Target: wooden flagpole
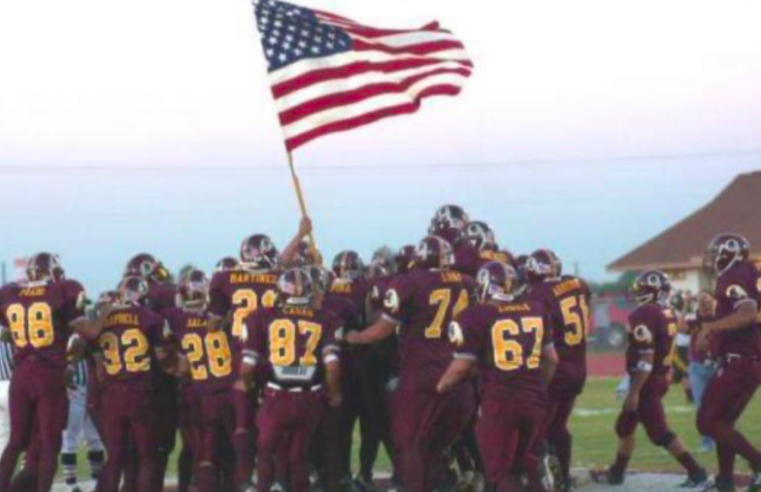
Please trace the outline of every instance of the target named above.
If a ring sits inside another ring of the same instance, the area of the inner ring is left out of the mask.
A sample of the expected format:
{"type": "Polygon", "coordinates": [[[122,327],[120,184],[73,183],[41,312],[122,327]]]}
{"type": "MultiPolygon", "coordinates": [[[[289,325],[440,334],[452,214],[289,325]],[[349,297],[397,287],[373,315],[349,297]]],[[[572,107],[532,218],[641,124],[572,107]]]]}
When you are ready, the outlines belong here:
{"type": "MultiPolygon", "coordinates": [[[[299,178],[297,176],[293,162],[293,157],[291,152],[287,150],[288,161],[290,170],[292,177],[294,188],[295,189],[301,212],[303,218],[308,218],[309,216],[299,178]]],[[[313,231],[310,231],[309,235],[310,241],[310,251],[315,259],[322,265],[322,259],[317,250],[316,244],[313,231]]]]}

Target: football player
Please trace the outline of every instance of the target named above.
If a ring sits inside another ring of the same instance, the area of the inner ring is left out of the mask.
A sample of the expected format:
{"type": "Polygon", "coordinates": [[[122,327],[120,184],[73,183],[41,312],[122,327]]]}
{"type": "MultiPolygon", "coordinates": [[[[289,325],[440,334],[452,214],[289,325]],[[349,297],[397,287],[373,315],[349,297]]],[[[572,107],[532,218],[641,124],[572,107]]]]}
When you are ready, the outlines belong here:
{"type": "Polygon", "coordinates": [[[99,321],[100,326],[96,329],[78,329],[80,334],[95,343],[101,349],[105,371],[105,388],[102,401],[104,407],[102,412],[104,436],[108,457],[108,463],[104,470],[100,485],[103,492],[118,492],[121,472],[128,457],[130,441],[137,451],[138,481],[138,490],[143,491],[155,490],[160,462],[155,420],[157,416],[155,410],[156,398],[153,366],[158,365],[165,371],[174,374],[178,366],[177,354],[171,350],[164,332],[164,319],[146,306],[149,289],[148,283],[141,277],[127,276],[120,284],[118,302],[105,311],[99,321]]]}
{"type": "MultiPolygon", "coordinates": [[[[157,471],[154,476],[157,481],[156,490],[162,490],[170,457],[173,453],[180,421],[180,398],[177,378],[164,371],[155,363],[151,368],[155,379],[154,385],[156,410],[155,431],[158,436],[158,460],[157,471]]],[[[147,284],[149,289],[145,300],[146,306],[160,316],[165,311],[175,307],[178,291],[170,273],[163,263],[151,254],[141,253],[130,259],[125,268],[125,277],[141,277],[147,284]]],[[[137,465],[128,459],[127,469],[124,474],[127,485],[127,490],[133,490],[137,479],[137,465]]],[[[130,453],[131,458],[135,459],[135,453],[130,453]]]]}
{"type": "Polygon", "coordinates": [[[64,383],[67,364],[66,355],[72,329],[84,317],[85,295],[81,285],[75,281],[55,282],[55,276],[60,268],[57,256],[47,253],[39,253],[31,258],[27,268],[28,282],[9,284],[0,289],[0,324],[10,331],[14,346],[14,369],[11,380],[10,397],[11,436],[0,460],[0,490],[9,490],[12,476],[19,456],[31,442],[34,427],[40,443],[36,466],[37,492],[48,492],[51,488],[62,443],[62,434],[67,422],[68,399],[64,383]]]}
{"type": "Polygon", "coordinates": [[[469,218],[461,206],[453,205],[444,205],[437,210],[429,226],[428,234],[437,236],[454,245],[469,222],[469,218]]]}
{"type": "Polygon", "coordinates": [[[406,492],[420,492],[445,485],[447,474],[447,461],[444,454],[468,423],[475,408],[474,396],[469,385],[460,385],[446,395],[436,394],[436,385],[452,359],[453,350],[446,333],[449,322],[469,305],[471,287],[467,277],[450,269],[454,261],[452,249],[448,242],[438,236],[426,236],[417,247],[415,257],[415,270],[394,280],[386,294],[382,317],[364,331],[347,333],[347,342],[351,344],[372,344],[399,333],[400,381],[396,391],[392,427],[399,458],[402,484],[406,492]]]}
{"type": "Polygon", "coordinates": [[[572,449],[572,436],[568,428],[568,423],[578,396],[582,393],[586,380],[587,373],[586,360],[586,335],[590,326],[590,310],[591,292],[586,282],[582,279],[570,276],[561,278],[560,262],[556,254],[549,250],[543,249],[534,252],[526,261],[526,272],[532,287],[528,298],[542,305],[550,320],[553,329],[554,345],[560,361],[548,390],[548,405],[544,426],[540,433],[537,445],[546,439],[557,458],[560,466],[560,488],[566,490],[571,488],[570,470],[572,449]]]}
{"type": "Polygon", "coordinates": [[[401,247],[395,258],[396,268],[396,274],[403,274],[407,273],[412,269],[416,247],[413,245],[406,245],[401,247]]]}
{"type": "MultiPolygon", "coordinates": [[[[245,319],[260,308],[268,308],[274,306],[277,296],[277,281],[279,274],[279,265],[292,262],[298,250],[299,242],[311,232],[311,220],[302,218],[299,230],[281,256],[269,237],[262,234],[257,234],[247,237],[241,245],[240,254],[241,263],[238,269],[216,272],[211,279],[209,297],[209,330],[220,331],[226,323],[230,325],[230,334],[233,338],[232,345],[234,364],[238,364],[241,358],[242,347],[248,335],[245,330],[245,319]]],[[[234,438],[234,444],[237,463],[246,470],[247,476],[252,476],[254,463],[256,395],[237,380],[233,394],[236,412],[236,430],[234,438]]]]}
{"type": "Polygon", "coordinates": [[[703,403],[698,413],[698,431],[716,440],[719,468],[714,487],[720,492],[734,490],[733,476],[735,456],[739,455],[748,461],[753,472],[751,484],[747,490],[754,492],[761,490],[761,453],[734,427],[761,383],[761,331],[759,327],[759,288],[761,284],[758,271],[749,258],[751,244],[743,237],[736,234],[722,234],[713,240],[709,247],[707,261],[717,275],[715,296],[716,302],[715,320],[703,322],[698,342],[703,347],[710,338],[712,351],[720,361],[720,368],[717,374],[710,382],[704,393],[703,403]]]}
{"type": "Polygon", "coordinates": [[[639,307],[629,316],[629,343],[626,354],[626,369],[631,379],[631,384],[615,428],[618,439],[618,449],[614,464],[604,471],[592,471],[592,480],[599,482],[615,485],[624,483],[626,468],[635,449],[635,429],[640,422],[652,443],[668,451],[689,474],[683,488],[696,488],[707,484],[707,472],[698,464],[677,435],[673,433],[668,424],[662,400],[669,388],[669,376],[675,344],[678,319],[668,303],[671,286],[668,278],[662,271],[650,270],[640,274],[634,282],[633,295],[639,307]]]}
{"type": "Polygon", "coordinates": [[[239,260],[233,257],[224,257],[217,262],[214,269],[214,273],[233,270],[237,269],[241,266],[239,260]]]}
{"type": "Polygon", "coordinates": [[[296,268],[285,271],[278,279],[279,307],[260,309],[245,321],[249,336],[246,341],[240,374],[246,385],[253,385],[257,368],[262,365],[269,365],[263,403],[257,415],[258,435],[257,491],[269,492],[274,480],[276,451],[282,442],[287,442],[291,492],[307,492],[309,487],[307,461],[307,452],[310,441],[324,411],[323,383],[326,387],[328,404],[333,407],[340,406],[341,400],[338,348],[335,338],[343,323],[332,313],[313,306],[314,290],[310,276],[304,270],[296,268]]]}
{"type": "Polygon", "coordinates": [[[540,429],[545,409],[546,387],[552,377],[558,358],[554,348],[551,326],[547,314],[540,303],[516,300],[514,294],[516,275],[512,267],[498,262],[491,262],[482,267],[477,274],[479,304],[469,307],[449,326],[449,338],[456,347],[453,361],[437,385],[437,392],[444,394],[471,375],[474,368],[480,368],[481,383],[480,388],[481,403],[477,425],[477,437],[489,479],[498,492],[523,490],[516,477],[512,475],[514,466],[530,448],[540,429]]]}
{"type": "MultiPolygon", "coordinates": [[[[232,442],[235,429],[234,408],[232,398],[233,385],[237,377],[237,368],[233,365],[230,334],[225,330],[209,331],[208,326],[209,316],[207,312],[209,280],[201,270],[192,270],[180,285],[180,307],[165,313],[166,319],[188,362],[187,371],[192,381],[191,386],[197,397],[194,403],[201,425],[186,430],[193,454],[199,492],[212,492],[219,489],[220,473],[231,465],[218,452],[232,442]]],[[[237,468],[235,481],[238,489],[250,479],[245,468],[237,468]]]]}

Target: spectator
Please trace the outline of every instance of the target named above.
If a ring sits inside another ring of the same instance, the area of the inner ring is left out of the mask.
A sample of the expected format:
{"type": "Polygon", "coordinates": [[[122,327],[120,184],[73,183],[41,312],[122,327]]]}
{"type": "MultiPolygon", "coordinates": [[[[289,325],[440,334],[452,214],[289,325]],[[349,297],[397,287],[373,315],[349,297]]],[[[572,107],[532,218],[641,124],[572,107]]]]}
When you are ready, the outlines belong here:
{"type": "Polygon", "coordinates": [[[9,391],[13,360],[13,349],[11,343],[4,341],[0,341],[0,453],[4,450],[7,445],[10,434],[10,419],[9,396],[9,391]]]}
{"type": "MultiPolygon", "coordinates": [[[[698,337],[693,335],[690,345],[690,355],[689,378],[693,392],[695,405],[699,409],[707,384],[715,374],[716,368],[709,349],[702,350],[698,349],[696,341],[698,337]]],[[[713,316],[716,301],[709,292],[702,292],[699,297],[696,313],[688,315],[686,319],[690,333],[696,333],[700,328],[701,323],[713,316]]],[[[713,450],[714,446],[713,440],[706,436],[702,437],[702,446],[704,451],[709,452],[713,450]]]]}

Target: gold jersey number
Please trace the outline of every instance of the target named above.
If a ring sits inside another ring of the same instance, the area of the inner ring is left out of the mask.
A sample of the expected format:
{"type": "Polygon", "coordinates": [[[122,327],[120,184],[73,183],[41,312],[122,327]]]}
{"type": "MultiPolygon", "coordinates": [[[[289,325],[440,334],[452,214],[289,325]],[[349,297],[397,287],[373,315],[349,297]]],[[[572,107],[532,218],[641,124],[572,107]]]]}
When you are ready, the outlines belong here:
{"type": "Polygon", "coordinates": [[[667,356],[665,357],[663,362],[664,366],[669,367],[672,365],[675,358],[677,354],[676,335],[678,334],[678,326],[675,322],[668,323],[668,334],[671,339],[671,345],[668,350],[667,356]]]}
{"type": "Polygon", "coordinates": [[[38,302],[30,305],[27,310],[22,304],[13,304],[8,307],[6,314],[14,341],[17,348],[23,348],[30,344],[33,348],[40,349],[53,345],[55,338],[52,315],[52,310],[48,303],[38,302]]]}
{"type": "Polygon", "coordinates": [[[318,363],[315,353],[319,343],[322,332],[322,325],[300,319],[297,324],[288,319],[279,319],[270,324],[269,333],[270,363],[276,366],[289,366],[296,362],[297,357],[296,350],[296,334],[308,336],[304,354],[299,361],[300,366],[314,366],[318,363]]]}
{"type": "Polygon", "coordinates": [[[509,319],[502,320],[494,324],[492,328],[492,343],[494,351],[494,360],[496,367],[503,371],[509,372],[517,370],[524,366],[531,370],[539,367],[541,360],[542,343],[544,332],[544,323],[542,318],[536,317],[527,317],[520,320],[520,324],[513,320],[509,319]],[[523,346],[514,339],[522,333],[533,333],[535,339],[531,354],[526,358],[524,353],[523,346]]]}
{"type": "Polygon", "coordinates": [[[151,360],[148,354],[150,347],[149,342],[141,330],[135,328],[124,331],[120,337],[110,331],[100,335],[99,344],[103,353],[105,368],[108,374],[113,376],[118,374],[125,369],[129,373],[140,373],[149,371],[151,367],[151,360]]]}
{"type": "MultiPolygon", "coordinates": [[[[447,288],[442,289],[438,289],[432,292],[429,298],[429,305],[438,307],[432,324],[425,329],[424,336],[428,339],[441,339],[443,332],[443,325],[452,300],[452,290],[447,288]]],[[[460,294],[454,307],[453,314],[454,318],[467,308],[469,303],[469,299],[467,291],[463,289],[460,294]]]]}
{"type": "Polygon", "coordinates": [[[232,373],[232,361],[231,352],[227,336],[224,332],[208,333],[203,337],[195,333],[186,334],[182,341],[182,347],[187,356],[190,365],[192,380],[201,381],[208,379],[210,373],[217,378],[222,378],[228,376],[232,373]],[[207,364],[201,363],[205,352],[207,356],[207,364]]]}
{"type": "Polygon", "coordinates": [[[564,338],[565,344],[570,347],[576,346],[582,343],[589,328],[590,322],[590,312],[587,300],[584,296],[574,296],[563,299],[560,303],[564,327],[565,325],[564,338]]]}
{"type": "MultiPolygon", "coordinates": [[[[244,338],[245,320],[248,315],[256,311],[259,306],[259,298],[256,292],[250,289],[239,289],[233,295],[231,301],[234,308],[232,330],[232,336],[237,339],[244,338]]],[[[261,303],[262,307],[269,308],[274,306],[277,296],[275,290],[267,290],[261,298],[261,303]]]]}

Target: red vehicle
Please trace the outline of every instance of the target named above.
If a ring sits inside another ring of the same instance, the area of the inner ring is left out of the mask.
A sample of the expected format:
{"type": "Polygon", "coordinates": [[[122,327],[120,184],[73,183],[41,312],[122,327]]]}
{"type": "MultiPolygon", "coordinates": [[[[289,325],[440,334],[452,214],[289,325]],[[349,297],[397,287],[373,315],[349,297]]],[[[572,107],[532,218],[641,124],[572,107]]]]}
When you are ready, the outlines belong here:
{"type": "Polygon", "coordinates": [[[628,315],[637,307],[627,296],[610,294],[595,297],[592,301],[592,315],[589,339],[591,346],[601,349],[616,350],[623,350],[626,346],[628,337],[627,335],[628,315]]]}

